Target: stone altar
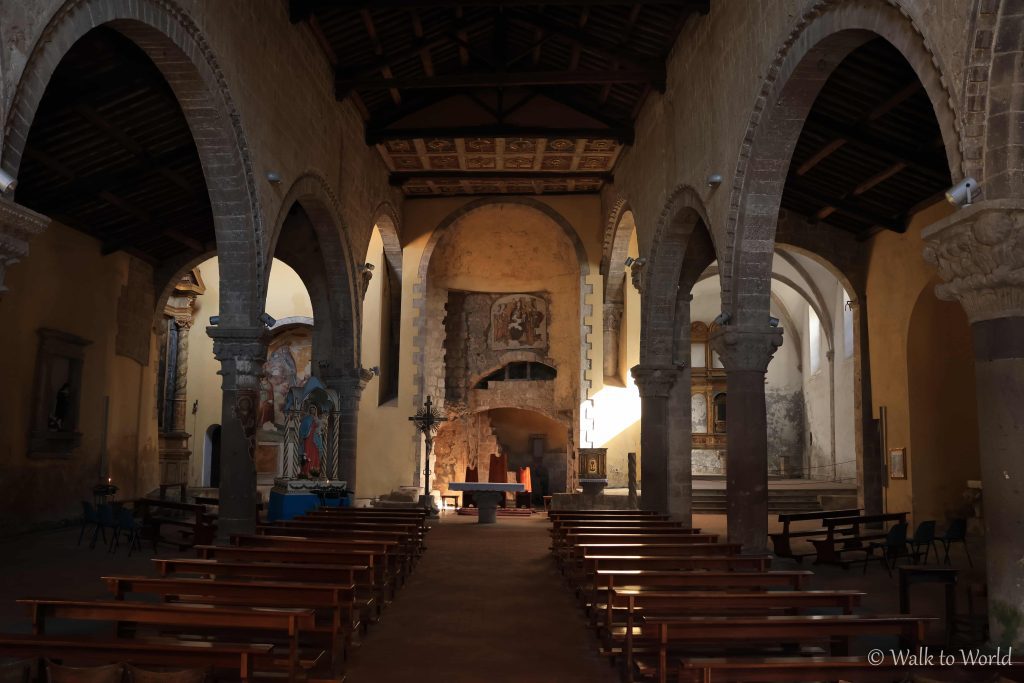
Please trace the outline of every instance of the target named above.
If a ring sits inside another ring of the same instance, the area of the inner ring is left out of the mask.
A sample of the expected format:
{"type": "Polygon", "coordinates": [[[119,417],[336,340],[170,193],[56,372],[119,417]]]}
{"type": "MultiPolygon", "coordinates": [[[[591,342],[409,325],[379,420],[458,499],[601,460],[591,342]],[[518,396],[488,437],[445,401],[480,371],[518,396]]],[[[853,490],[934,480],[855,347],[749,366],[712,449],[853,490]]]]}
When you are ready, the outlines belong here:
{"type": "Polygon", "coordinates": [[[448,484],[448,490],[473,493],[478,508],[478,524],[491,524],[496,523],[496,511],[498,503],[504,498],[506,493],[511,492],[516,493],[525,491],[525,485],[518,483],[459,482],[448,484]]]}

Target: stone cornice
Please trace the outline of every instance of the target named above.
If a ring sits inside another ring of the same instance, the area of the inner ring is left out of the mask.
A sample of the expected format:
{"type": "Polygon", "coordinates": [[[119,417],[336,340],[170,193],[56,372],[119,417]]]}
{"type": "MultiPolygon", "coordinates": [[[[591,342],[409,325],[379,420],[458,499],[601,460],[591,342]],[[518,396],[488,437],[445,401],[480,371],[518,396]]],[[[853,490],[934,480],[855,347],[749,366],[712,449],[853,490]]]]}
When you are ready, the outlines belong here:
{"type": "Polygon", "coordinates": [[[4,280],[6,268],[24,259],[29,254],[29,238],[46,230],[52,219],[7,199],[0,198],[0,292],[6,291],[4,280]]]}
{"type": "Polygon", "coordinates": [[[667,398],[679,376],[682,366],[670,365],[636,365],[631,370],[631,374],[635,381],[641,397],[660,398],[667,398]]]}
{"type": "Polygon", "coordinates": [[[710,334],[709,341],[713,350],[719,354],[727,372],[732,371],[765,372],[776,350],[781,346],[783,339],[783,329],[777,327],[745,325],[723,325],[710,334]]]}
{"type": "Polygon", "coordinates": [[[985,200],[962,209],[926,228],[921,235],[925,242],[924,259],[935,266],[944,282],[936,287],[936,294],[940,299],[961,302],[971,323],[994,319],[1024,316],[1024,200],[985,200]]]}

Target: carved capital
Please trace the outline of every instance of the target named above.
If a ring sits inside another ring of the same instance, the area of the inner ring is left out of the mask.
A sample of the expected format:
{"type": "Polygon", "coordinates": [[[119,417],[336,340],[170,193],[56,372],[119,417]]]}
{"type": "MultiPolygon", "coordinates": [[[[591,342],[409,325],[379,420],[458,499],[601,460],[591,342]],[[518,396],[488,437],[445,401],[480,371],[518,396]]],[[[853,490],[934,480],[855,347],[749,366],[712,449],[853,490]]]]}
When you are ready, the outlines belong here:
{"type": "Polygon", "coordinates": [[[716,330],[709,336],[709,342],[712,348],[721,358],[726,371],[753,371],[766,372],[770,361],[783,340],[783,329],[774,327],[750,325],[723,325],[716,330]]]}
{"type": "Polygon", "coordinates": [[[670,365],[636,365],[630,370],[642,398],[667,398],[680,374],[680,366],[670,365]]]}
{"type": "Polygon", "coordinates": [[[645,284],[644,271],[645,273],[646,259],[644,258],[640,258],[633,261],[630,266],[631,280],[632,285],[639,293],[643,294],[645,284]]]}
{"type": "Polygon", "coordinates": [[[923,232],[925,260],[936,267],[944,282],[936,287],[936,294],[940,299],[961,302],[971,323],[999,318],[1024,316],[1024,201],[1014,199],[984,201],[962,209],[930,226],[923,232]]]}
{"type": "Polygon", "coordinates": [[[29,241],[31,237],[44,231],[51,221],[49,218],[7,199],[0,198],[0,293],[7,291],[4,281],[5,274],[8,267],[24,259],[29,254],[29,241]]]}
{"type": "Polygon", "coordinates": [[[603,304],[603,329],[606,331],[619,331],[624,310],[624,306],[622,302],[607,302],[603,304]]]}
{"type": "Polygon", "coordinates": [[[206,333],[214,340],[214,357],[221,362],[221,368],[218,372],[223,378],[222,389],[227,390],[259,390],[259,380],[263,375],[263,366],[266,360],[268,336],[267,330],[262,327],[231,328],[216,326],[209,326],[206,333]]]}

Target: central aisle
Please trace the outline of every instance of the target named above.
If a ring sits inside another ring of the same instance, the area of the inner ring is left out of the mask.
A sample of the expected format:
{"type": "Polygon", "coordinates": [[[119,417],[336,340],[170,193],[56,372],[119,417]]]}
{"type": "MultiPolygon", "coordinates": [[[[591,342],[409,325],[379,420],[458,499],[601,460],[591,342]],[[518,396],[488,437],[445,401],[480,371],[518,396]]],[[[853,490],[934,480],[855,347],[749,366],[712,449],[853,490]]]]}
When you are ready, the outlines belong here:
{"type": "Polygon", "coordinates": [[[597,642],[550,558],[547,515],[535,514],[531,519],[499,518],[497,525],[479,526],[473,517],[459,517],[453,513],[435,522],[427,539],[428,549],[412,576],[360,647],[355,649],[349,669],[348,683],[381,683],[393,681],[416,681],[420,683],[617,683],[615,671],[597,651],[597,642]]]}

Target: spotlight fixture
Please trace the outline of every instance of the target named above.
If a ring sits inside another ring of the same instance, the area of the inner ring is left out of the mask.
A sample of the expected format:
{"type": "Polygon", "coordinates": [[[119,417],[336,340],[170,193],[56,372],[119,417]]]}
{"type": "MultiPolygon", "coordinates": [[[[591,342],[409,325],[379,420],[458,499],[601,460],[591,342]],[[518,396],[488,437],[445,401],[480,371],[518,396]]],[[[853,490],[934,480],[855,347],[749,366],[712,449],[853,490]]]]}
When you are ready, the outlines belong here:
{"type": "Polygon", "coordinates": [[[209,324],[212,326],[218,326],[219,324],[219,315],[214,315],[209,318],[209,324]]]}
{"type": "Polygon", "coordinates": [[[721,174],[716,173],[708,176],[707,181],[708,186],[712,188],[716,188],[723,182],[723,178],[721,174]]]}
{"type": "Polygon", "coordinates": [[[272,184],[279,184],[281,181],[281,177],[279,173],[275,171],[267,171],[266,176],[267,180],[272,184]]]}
{"type": "Polygon", "coordinates": [[[379,376],[380,374],[380,370],[379,366],[374,366],[369,369],[369,371],[375,376],[379,376]]]}
{"type": "Polygon", "coordinates": [[[17,183],[17,179],[12,176],[4,170],[0,169],[0,194],[12,191],[16,188],[17,183]]]}
{"type": "Polygon", "coordinates": [[[645,265],[646,259],[642,257],[638,258],[634,258],[630,256],[626,258],[624,263],[626,267],[631,267],[635,264],[641,267],[645,265]]]}
{"type": "Polygon", "coordinates": [[[730,324],[731,319],[731,314],[727,312],[723,311],[713,320],[714,324],[721,326],[730,324]]]}
{"type": "Polygon", "coordinates": [[[777,318],[773,316],[769,316],[769,326],[773,328],[777,328],[779,326],[780,320],[777,318]]]}
{"type": "Polygon", "coordinates": [[[259,319],[266,327],[271,328],[277,323],[276,319],[269,315],[269,314],[265,312],[261,314],[259,319]]]}
{"type": "Polygon", "coordinates": [[[948,202],[954,206],[962,208],[970,205],[975,198],[979,195],[980,190],[977,180],[968,176],[945,192],[945,197],[948,202]]]}
{"type": "Polygon", "coordinates": [[[374,271],[375,267],[372,263],[367,262],[359,266],[359,270],[362,272],[370,272],[374,271]]]}

